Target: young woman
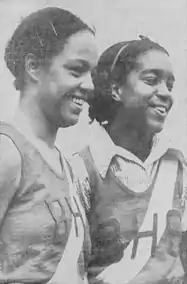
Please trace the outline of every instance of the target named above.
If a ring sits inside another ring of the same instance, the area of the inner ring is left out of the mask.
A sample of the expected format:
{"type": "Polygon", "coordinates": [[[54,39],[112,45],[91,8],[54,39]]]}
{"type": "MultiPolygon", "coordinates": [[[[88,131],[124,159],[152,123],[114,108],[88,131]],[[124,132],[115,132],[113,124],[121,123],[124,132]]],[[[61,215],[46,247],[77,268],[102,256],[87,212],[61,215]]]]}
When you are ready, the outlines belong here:
{"type": "Polygon", "coordinates": [[[90,101],[89,114],[92,120],[96,120],[100,123],[92,127],[92,135],[90,145],[80,153],[86,166],[83,174],[84,165],[79,155],[75,155],[73,163],[76,171],[84,183],[85,190],[81,194],[82,201],[88,212],[92,245],[92,255],[89,265],[89,283],[124,284],[173,283],[182,279],[184,273],[179,258],[179,246],[181,238],[181,220],[184,208],[184,187],[183,178],[185,166],[182,154],[176,149],[171,149],[165,136],[159,134],[163,129],[165,120],[173,104],[172,89],[175,80],[168,53],[162,46],[145,38],[128,42],[120,42],[110,47],[101,55],[94,79],[95,95],[90,101]]]}
{"type": "Polygon", "coordinates": [[[20,100],[18,109],[13,120],[10,124],[0,123],[0,254],[0,283],[67,283],[72,284],[83,283],[86,279],[85,275],[84,253],[89,246],[85,224],[85,216],[77,196],[70,167],[54,144],[58,127],[68,127],[77,123],[81,111],[89,93],[93,88],[91,73],[97,62],[97,53],[94,32],[76,16],[69,12],[56,7],[50,7],[38,11],[26,17],[16,29],[7,45],[5,53],[5,59],[7,66],[14,76],[16,89],[20,91],[20,100]]]}

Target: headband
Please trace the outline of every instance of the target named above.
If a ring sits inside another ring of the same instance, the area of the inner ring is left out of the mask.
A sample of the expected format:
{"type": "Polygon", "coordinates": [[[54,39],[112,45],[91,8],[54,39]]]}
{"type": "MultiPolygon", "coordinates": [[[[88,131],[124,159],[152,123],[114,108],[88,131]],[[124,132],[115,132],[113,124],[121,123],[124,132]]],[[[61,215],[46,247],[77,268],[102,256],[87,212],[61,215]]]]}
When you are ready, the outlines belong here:
{"type": "MultiPolygon", "coordinates": [[[[119,57],[124,50],[129,44],[131,42],[127,43],[123,46],[122,46],[116,55],[112,64],[111,69],[110,68],[111,74],[113,72],[114,68],[119,57]]],[[[142,40],[149,40],[149,41],[151,40],[147,37],[142,35],[139,35],[139,38],[142,40]]]]}
{"type": "Polygon", "coordinates": [[[116,55],[113,62],[111,66],[111,70],[110,68],[111,74],[113,72],[114,68],[119,57],[122,52],[123,50],[124,52],[124,50],[129,44],[130,43],[126,44],[120,48],[120,49],[116,55]]]}

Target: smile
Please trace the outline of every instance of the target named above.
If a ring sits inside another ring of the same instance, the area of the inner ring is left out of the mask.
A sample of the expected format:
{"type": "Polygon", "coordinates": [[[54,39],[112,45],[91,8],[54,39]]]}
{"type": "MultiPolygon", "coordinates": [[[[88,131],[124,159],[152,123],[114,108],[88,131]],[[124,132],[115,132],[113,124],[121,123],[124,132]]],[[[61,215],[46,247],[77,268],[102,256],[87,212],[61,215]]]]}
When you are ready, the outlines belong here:
{"type": "Polygon", "coordinates": [[[163,106],[156,106],[154,107],[157,113],[162,116],[166,116],[168,112],[167,108],[163,106]]]}
{"type": "Polygon", "coordinates": [[[171,107],[172,106],[168,103],[167,105],[161,104],[152,104],[148,106],[155,111],[157,115],[158,115],[163,118],[165,118],[167,115],[171,107]]]}
{"type": "Polygon", "coordinates": [[[75,97],[72,97],[72,101],[76,104],[82,107],[84,105],[85,101],[84,99],[75,97]]]}

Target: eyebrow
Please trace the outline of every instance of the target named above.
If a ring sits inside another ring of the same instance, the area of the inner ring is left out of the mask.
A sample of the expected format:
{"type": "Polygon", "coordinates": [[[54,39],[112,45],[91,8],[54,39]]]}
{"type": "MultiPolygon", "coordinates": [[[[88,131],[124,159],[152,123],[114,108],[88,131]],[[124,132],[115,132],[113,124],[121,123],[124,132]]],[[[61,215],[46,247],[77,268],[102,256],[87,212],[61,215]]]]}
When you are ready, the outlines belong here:
{"type": "Polygon", "coordinates": [[[68,67],[78,64],[84,67],[85,68],[90,68],[90,64],[88,63],[89,62],[83,59],[70,59],[64,64],[62,64],[66,67],[68,67]]]}
{"type": "MultiPolygon", "coordinates": [[[[164,70],[160,69],[147,69],[141,72],[142,74],[153,73],[159,76],[160,75],[164,73],[164,70]]],[[[167,72],[169,73],[172,80],[175,81],[175,78],[172,72],[167,72]]]]}

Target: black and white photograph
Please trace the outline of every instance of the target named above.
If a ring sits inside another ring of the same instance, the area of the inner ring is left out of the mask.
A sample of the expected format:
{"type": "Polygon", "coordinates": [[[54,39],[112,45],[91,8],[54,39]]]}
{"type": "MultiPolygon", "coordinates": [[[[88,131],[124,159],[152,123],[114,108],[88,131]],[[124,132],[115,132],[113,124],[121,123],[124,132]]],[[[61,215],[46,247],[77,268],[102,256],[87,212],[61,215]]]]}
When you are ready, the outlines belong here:
{"type": "Polygon", "coordinates": [[[0,0],[0,284],[187,284],[187,15],[187,4],[185,0],[35,0],[0,0]]]}

